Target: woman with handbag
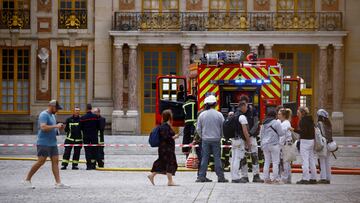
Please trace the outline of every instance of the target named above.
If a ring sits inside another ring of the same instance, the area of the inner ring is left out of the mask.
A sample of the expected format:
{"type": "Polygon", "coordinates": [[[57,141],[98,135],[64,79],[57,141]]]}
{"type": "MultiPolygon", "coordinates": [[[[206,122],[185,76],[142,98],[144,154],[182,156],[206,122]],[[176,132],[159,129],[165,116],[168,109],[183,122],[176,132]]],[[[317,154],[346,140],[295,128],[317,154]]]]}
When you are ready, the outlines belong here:
{"type": "Polygon", "coordinates": [[[320,166],[320,180],[317,182],[320,184],[330,184],[331,178],[331,168],[329,160],[330,160],[331,151],[327,147],[328,143],[332,143],[333,142],[332,133],[332,126],[330,121],[328,112],[323,109],[319,109],[317,112],[318,120],[318,126],[321,132],[322,136],[326,139],[326,143],[327,145],[324,147],[326,151],[324,155],[325,156],[319,156],[320,166]]]}
{"type": "Polygon", "coordinates": [[[281,126],[284,132],[285,132],[285,136],[281,137],[280,139],[281,151],[282,167],[283,171],[281,177],[282,181],[287,184],[291,184],[291,161],[288,160],[291,152],[290,151],[292,147],[293,142],[292,141],[292,136],[291,129],[292,129],[290,121],[292,113],[290,109],[281,109],[278,114],[278,117],[281,122],[281,126]]]}
{"type": "Polygon", "coordinates": [[[166,110],[162,112],[162,118],[163,122],[161,126],[159,131],[160,137],[160,142],[158,150],[159,157],[153,164],[152,168],[151,173],[148,177],[151,183],[155,186],[154,179],[157,174],[162,174],[167,176],[168,180],[168,186],[176,186],[173,180],[172,176],[174,176],[176,172],[178,167],[175,153],[175,140],[179,137],[178,133],[177,136],[172,128],[171,124],[173,117],[171,110],[166,110]]]}

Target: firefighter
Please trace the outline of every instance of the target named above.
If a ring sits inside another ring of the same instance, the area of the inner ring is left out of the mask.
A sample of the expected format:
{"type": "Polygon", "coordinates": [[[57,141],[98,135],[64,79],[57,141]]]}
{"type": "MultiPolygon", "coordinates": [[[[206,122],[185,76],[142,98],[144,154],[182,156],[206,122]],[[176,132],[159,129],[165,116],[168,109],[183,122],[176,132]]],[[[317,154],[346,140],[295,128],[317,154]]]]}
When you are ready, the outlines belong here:
{"type": "MultiPolygon", "coordinates": [[[[196,129],[194,123],[196,122],[197,116],[197,106],[195,97],[191,95],[190,94],[187,98],[187,100],[183,106],[184,111],[185,115],[185,123],[183,141],[182,143],[187,145],[193,142],[195,130],[196,129]]],[[[182,151],[186,156],[186,159],[188,156],[190,151],[190,147],[184,147],[183,146],[182,151]]]]}
{"type": "MultiPolygon", "coordinates": [[[[230,170],[230,166],[231,148],[227,147],[222,147],[221,154],[221,158],[224,170],[225,171],[229,172],[230,170]]],[[[225,146],[231,145],[231,140],[227,139],[223,137],[221,140],[222,145],[225,146]]]]}
{"type": "MultiPolygon", "coordinates": [[[[83,116],[80,119],[80,127],[83,137],[84,144],[98,144],[98,132],[100,128],[100,125],[98,117],[94,114],[92,112],[92,106],[91,104],[87,104],[87,113],[83,116]]],[[[87,167],[86,170],[91,170],[96,169],[96,165],[97,147],[91,146],[84,146],[85,150],[86,162],[87,167]]]]}
{"type": "MultiPolygon", "coordinates": [[[[104,144],[104,132],[106,123],[106,119],[100,115],[100,108],[95,108],[94,110],[94,114],[96,114],[99,120],[99,123],[100,127],[98,133],[98,143],[100,144],[104,144]]],[[[98,165],[98,167],[103,168],[104,166],[104,146],[100,146],[98,147],[97,148],[97,156],[96,161],[98,165]]]]}
{"type": "Polygon", "coordinates": [[[247,172],[249,167],[247,163],[250,162],[252,167],[253,178],[253,182],[261,183],[264,181],[260,178],[259,163],[259,157],[258,152],[259,150],[257,141],[257,137],[259,133],[258,130],[259,122],[257,113],[253,106],[249,104],[249,97],[245,95],[241,95],[240,102],[245,102],[248,106],[247,110],[245,114],[246,117],[248,122],[248,126],[250,137],[251,147],[247,151],[245,160],[241,160],[243,161],[241,165],[242,169],[242,173],[243,179],[241,180],[245,182],[248,181],[247,174],[247,172]]]}
{"type": "MultiPolygon", "coordinates": [[[[73,115],[70,117],[66,119],[66,126],[65,128],[66,136],[64,144],[82,144],[83,142],[79,124],[80,120],[80,108],[76,107],[75,107],[73,111],[73,115]]],[[[65,146],[62,163],[62,167],[61,170],[66,170],[68,165],[70,161],[71,152],[73,147],[71,146],[65,146]]],[[[78,165],[80,156],[81,146],[74,146],[74,150],[72,162],[72,170],[79,170],[78,165]]]]}

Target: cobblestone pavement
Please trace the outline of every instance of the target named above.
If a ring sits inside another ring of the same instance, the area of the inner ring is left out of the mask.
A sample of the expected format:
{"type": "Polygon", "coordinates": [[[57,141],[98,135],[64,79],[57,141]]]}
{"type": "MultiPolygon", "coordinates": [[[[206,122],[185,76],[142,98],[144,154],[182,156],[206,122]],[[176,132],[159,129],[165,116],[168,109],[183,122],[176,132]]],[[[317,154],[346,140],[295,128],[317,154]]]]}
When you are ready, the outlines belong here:
{"type": "MultiPolygon", "coordinates": [[[[71,185],[71,189],[63,190],[57,190],[53,188],[54,181],[52,176],[49,162],[34,176],[33,180],[36,190],[22,188],[21,181],[34,162],[30,161],[0,161],[0,202],[79,202],[360,202],[360,176],[342,175],[334,175],[332,185],[281,185],[249,184],[195,183],[196,172],[178,172],[174,179],[179,186],[175,187],[166,187],[166,176],[156,176],[156,186],[152,186],[146,178],[147,172],[120,172],[86,171],[84,164],[80,165],[81,171],[61,171],[61,176],[64,183],[71,185]]],[[[106,167],[151,167],[152,162],[157,158],[156,149],[146,148],[107,148],[106,153],[106,167]]],[[[343,167],[360,167],[360,148],[353,149],[342,149],[337,153],[338,159],[332,159],[332,165],[343,167]]],[[[35,149],[31,148],[22,149],[10,148],[0,148],[0,156],[34,157],[35,149]]],[[[136,137],[110,136],[106,138],[108,143],[146,143],[146,137],[136,137]]],[[[34,143],[35,136],[0,136],[0,143],[34,143]]],[[[360,144],[360,138],[336,138],[340,144],[360,144]]],[[[179,164],[184,164],[184,156],[178,151],[177,156],[179,164]]],[[[301,174],[293,174],[293,183],[301,178],[301,174]]],[[[210,171],[208,177],[216,181],[216,175],[210,171]]],[[[230,174],[226,172],[226,177],[230,179],[230,174]]]]}
{"type": "MultiPolygon", "coordinates": [[[[33,182],[37,189],[26,189],[22,187],[21,182],[33,162],[25,161],[0,161],[0,202],[67,202],[69,201],[78,203],[83,202],[360,202],[360,176],[349,176],[335,175],[331,185],[270,185],[250,183],[251,184],[211,183],[195,183],[196,172],[178,172],[174,179],[179,186],[175,187],[170,187],[166,186],[166,176],[160,176],[156,177],[156,186],[152,186],[146,178],[147,172],[115,172],[87,171],[83,169],[78,171],[66,170],[68,171],[61,171],[61,176],[64,183],[71,185],[71,189],[61,190],[55,190],[53,187],[53,180],[49,162],[34,176],[33,182]]],[[[216,181],[216,175],[212,172],[207,176],[216,181]]],[[[300,178],[300,174],[294,174],[293,183],[300,178]]],[[[229,179],[230,174],[226,172],[226,175],[229,179]]]]}

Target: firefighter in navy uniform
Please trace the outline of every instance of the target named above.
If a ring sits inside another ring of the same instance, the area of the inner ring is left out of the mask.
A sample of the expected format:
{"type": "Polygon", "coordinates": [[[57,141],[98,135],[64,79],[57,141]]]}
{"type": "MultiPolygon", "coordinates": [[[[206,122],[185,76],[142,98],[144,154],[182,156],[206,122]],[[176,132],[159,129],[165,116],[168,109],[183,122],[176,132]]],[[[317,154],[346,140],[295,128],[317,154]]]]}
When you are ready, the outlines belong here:
{"type": "MultiPolygon", "coordinates": [[[[80,119],[80,128],[83,136],[83,140],[84,144],[98,144],[98,133],[100,129],[100,125],[98,117],[96,115],[92,113],[92,108],[91,104],[87,104],[87,113],[83,116],[80,119]]],[[[96,169],[96,160],[98,147],[90,146],[85,146],[85,151],[87,170],[91,170],[96,169]]]]}
{"type": "MultiPolygon", "coordinates": [[[[83,142],[82,136],[79,124],[80,120],[80,108],[76,107],[75,106],[72,116],[66,119],[66,126],[65,128],[66,136],[64,144],[82,144],[83,142]]],[[[65,146],[62,163],[62,167],[61,170],[66,170],[68,165],[70,161],[71,152],[73,147],[71,146],[65,146]]],[[[80,156],[81,146],[74,146],[74,150],[72,162],[72,170],[79,170],[78,165],[80,156]]]]}
{"type": "MultiPolygon", "coordinates": [[[[188,144],[192,143],[194,138],[195,130],[196,129],[194,123],[196,122],[197,116],[197,106],[195,97],[191,95],[190,94],[187,98],[187,100],[183,106],[184,111],[185,115],[185,122],[183,141],[182,143],[187,145],[188,144]]],[[[186,159],[188,156],[190,151],[190,147],[184,147],[183,146],[182,151],[186,156],[186,159]]]]}
{"type": "MultiPolygon", "coordinates": [[[[106,123],[106,119],[105,118],[101,116],[100,112],[100,108],[95,108],[94,111],[94,115],[95,113],[98,117],[99,121],[99,128],[100,126],[98,133],[98,144],[104,144],[104,132],[106,123]]],[[[98,167],[103,168],[104,166],[104,146],[99,146],[97,150],[97,155],[96,160],[98,167]]]]}

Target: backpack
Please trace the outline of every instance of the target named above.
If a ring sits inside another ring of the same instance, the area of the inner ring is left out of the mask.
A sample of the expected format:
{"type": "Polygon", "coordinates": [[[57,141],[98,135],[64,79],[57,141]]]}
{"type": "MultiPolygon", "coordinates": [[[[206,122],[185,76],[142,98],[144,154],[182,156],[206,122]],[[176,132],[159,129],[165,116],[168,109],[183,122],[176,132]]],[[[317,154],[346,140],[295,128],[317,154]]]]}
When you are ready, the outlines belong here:
{"type": "Polygon", "coordinates": [[[227,117],[223,124],[223,133],[225,138],[228,139],[238,137],[239,137],[239,134],[242,139],[242,135],[241,126],[239,122],[239,117],[243,114],[238,111],[238,112],[235,113],[235,115],[227,117]]]}
{"type": "Polygon", "coordinates": [[[325,142],[326,139],[323,139],[323,137],[320,129],[319,126],[315,126],[315,143],[314,148],[316,152],[321,152],[325,145],[326,140],[325,142]]]}
{"type": "Polygon", "coordinates": [[[151,147],[159,147],[160,143],[160,126],[156,126],[151,132],[149,138],[149,140],[148,141],[151,147]]]}

